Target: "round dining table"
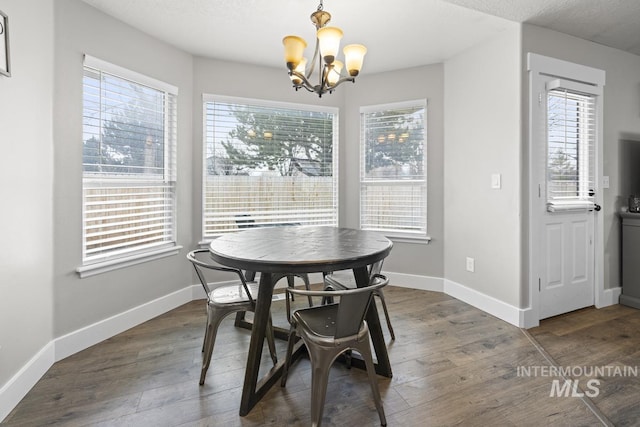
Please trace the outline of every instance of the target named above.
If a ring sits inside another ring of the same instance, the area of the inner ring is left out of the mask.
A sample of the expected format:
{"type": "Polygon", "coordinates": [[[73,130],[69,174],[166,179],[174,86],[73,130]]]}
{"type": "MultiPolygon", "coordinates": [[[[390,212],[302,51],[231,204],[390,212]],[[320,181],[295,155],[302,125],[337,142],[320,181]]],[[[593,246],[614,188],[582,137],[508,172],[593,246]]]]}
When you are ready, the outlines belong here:
{"type": "MultiPolygon", "coordinates": [[[[358,287],[368,286],[369,277],[367,267],[387,257],[393,246],[391,241],[379,233],[362,230],[325,226],[281,226],[249,229],[220,236],[210,243],[209,250],[213,260],[223,265],[249,271],[260,273],[259,288],[256,303],[240,407],[240,416],[247,415],[250,411],[282,374],[285,361],[281,361],[262,378],[258,378],[263,346],[275,284],[282,278],[293,274],[316,273],[328,273],[340,270],[352,270],[358,287]]],[[[377,361],[376,373],[390,378],[392,374],[386,346],[377,311],[373,303],[366,316],[377,361]]],[[[357,359],[352,361],[354,367],[364,367],[357,359]]]]}

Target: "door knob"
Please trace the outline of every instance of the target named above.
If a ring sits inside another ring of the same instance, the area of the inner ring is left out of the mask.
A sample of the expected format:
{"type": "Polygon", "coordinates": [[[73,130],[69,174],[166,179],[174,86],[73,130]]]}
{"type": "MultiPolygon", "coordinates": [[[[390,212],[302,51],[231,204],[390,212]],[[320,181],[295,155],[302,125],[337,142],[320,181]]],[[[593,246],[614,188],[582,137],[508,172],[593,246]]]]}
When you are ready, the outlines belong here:
{"type": "Polygon", "coordinates": [[[597,204],[594,204],[594,209],[595,211],[599,211],[601,210],[601,206],[597,204]]]}

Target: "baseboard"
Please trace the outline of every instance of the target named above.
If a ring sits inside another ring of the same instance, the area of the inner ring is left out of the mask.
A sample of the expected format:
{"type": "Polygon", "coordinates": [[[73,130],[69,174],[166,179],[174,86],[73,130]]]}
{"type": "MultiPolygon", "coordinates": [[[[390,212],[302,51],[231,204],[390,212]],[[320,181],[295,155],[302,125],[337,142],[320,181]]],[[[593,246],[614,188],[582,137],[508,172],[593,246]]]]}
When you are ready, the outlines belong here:
{"type": "Polygon", "coordinates": [[[384,271],[381,272],[389,278],[389,283],[391,286],[395,286],[421,290],[430,291],[443,292],[444,286],[444,279],[430,276],[423,276],[400,273],[389,272],[384,271]]]}
{"type": "Polygon", "coordinates": [[[500,319],[519,327],[525,327],[530,321],[531,309],[521,309],[455,282],[441,278],[389,272],[383,272],[390,278],[390,285],[429,291],[443,292],[448,295],[460,300],[486,312],[500,319]]]}
{"type": "Polygon", "coordinates": [[[524,327],[524,321],[527,316],[526,309],[521,309],[458,283],[444,279],[444,292],[448,295],[460,300],[486,312],[517,327],[524,327]]]}
{"type": "Polygon", "coordinates": [[[0,389],[0,421],[1,423],[4,419],[42,377],[53,364],[55,361],[55,343],[52,341],[46,345],[30,360],[0,389]]]}
{"type": "Polygon", "coordinates": [[[193,292],[192,287],[187,287],[156,299],[80,329],[55,339],[55,359],[58,361],[133,327],[193,300],[193,292]]]}
{"type": "Polygon", "coordinates": [[[530,307],[524,309],[520,309],[521,316],[520,317],[519,327],[527,329],[539,326],[540,320],[537,313],[530,307]]]}
{"type": "Polygon", "coordinates": [[[622,287],[613,287],[615,288],[604,289],[599,292],[599,296],[596,300],[595,304],[596,308],[601,308],[619,303],[619,299],[622,292],[622,287]]]}

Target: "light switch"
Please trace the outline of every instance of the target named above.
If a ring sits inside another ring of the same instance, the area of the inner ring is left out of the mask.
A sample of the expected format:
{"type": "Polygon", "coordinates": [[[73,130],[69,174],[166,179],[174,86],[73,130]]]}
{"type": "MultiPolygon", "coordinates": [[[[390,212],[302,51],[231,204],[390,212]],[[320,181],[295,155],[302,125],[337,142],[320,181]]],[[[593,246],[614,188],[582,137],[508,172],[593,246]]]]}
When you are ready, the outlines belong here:
{"type": "Polygon", "coordinates": [[[501,187],[501,174],[492,174],[491,177],[491,188],[494,189],[500,189],[501,187]]]}
{"type": "Polygon", "coordinates": [[[605,189],[609,188],[610,184],[609,180],[609,176],[603,176],[602,188],[603,187],[605,189]]]}

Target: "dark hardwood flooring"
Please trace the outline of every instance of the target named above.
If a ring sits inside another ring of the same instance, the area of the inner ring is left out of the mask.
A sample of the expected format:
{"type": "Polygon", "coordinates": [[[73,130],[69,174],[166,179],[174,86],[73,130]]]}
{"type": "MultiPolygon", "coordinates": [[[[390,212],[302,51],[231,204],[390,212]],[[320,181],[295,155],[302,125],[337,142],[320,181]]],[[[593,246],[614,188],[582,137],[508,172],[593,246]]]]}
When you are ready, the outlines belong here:
{"type": "Polygon", "coordinates": [[[569,379],[578,380],[584,392],[591,391],[583,385],[592,380],[598,381],[597,394],[590,399],[595,411],[600,413],[606,422],[616,426],[636,426],[640,424],[640,310],[620,305],[616,305],[600,309],[588,308],[542,321],[540,326],[528,331],[556,365],[570,369],[569,379]],[[596,372],[595,368],[601,368],[604,374],[596,372]],[[617,367],[619,371],[612,371],[617,367]]]}
{"type": "MultiPolygon", "coordinates": [[[[553,377],[519,375],[521,367],[603,365],[640,366],[640,311],[616,305],[602,310],[586,309],[543,321],[540,327],[524,331],[444,294],[388,286],[385,293],[397,339],[387,343],[394,374],[392,379],[378,377],[389,426],[561,426],[640,425],[640,379],[634,376],[603,378],[597,397],[550,397],[553,377]]],[[[56,363],[1,424],[9,426],[67,425],[72,426],[309,426],[310,362],[304,358],[293,364],[286,389],[275,385],[246,418],[238,415],[240,397],[250,332],[234,327],[231,316],[221,324],[205,386],[198,386],[205,317],[205,301],[194,301],[56,363]]],[[[336,363],[332,371],[325,405],[323,426],[376,426],[379,422],[365,372],[336,363]]],[[[284,301],[273,303],[274,323],[285,327],[284,301]]],[[[270,369],[271,363],[266,348],[263,357],[263,370],[270,369]]],[[[278,341],[278,357],[284,357],[286,343],[278,341]]]]}

